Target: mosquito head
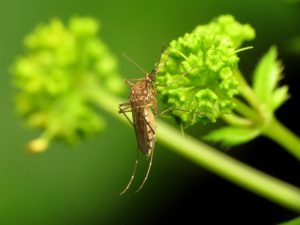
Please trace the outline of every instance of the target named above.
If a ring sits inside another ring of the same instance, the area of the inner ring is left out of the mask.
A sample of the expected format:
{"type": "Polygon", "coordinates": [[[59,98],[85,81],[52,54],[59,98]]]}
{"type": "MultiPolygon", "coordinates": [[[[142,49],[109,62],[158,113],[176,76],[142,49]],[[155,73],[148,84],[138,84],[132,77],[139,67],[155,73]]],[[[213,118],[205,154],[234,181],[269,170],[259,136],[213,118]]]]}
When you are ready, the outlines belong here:
{"type": "Polygon", "coordinates": [[[154,81],[156,75],[158,71],[157,65],[151,72],[151,73],[148,74],[146,79],[150,79],[148,80],[152,82],[153,81],[154,81]]]}

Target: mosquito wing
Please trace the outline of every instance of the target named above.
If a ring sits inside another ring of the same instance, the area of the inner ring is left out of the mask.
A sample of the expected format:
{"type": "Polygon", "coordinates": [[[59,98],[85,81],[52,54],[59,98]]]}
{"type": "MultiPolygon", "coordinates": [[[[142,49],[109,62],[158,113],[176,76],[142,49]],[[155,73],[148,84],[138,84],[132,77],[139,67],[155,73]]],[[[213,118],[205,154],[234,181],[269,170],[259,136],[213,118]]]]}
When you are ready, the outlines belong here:
{"type": "Polygon", "coordinates": [[[149,107],[138,107],[140,108],[133,109],[132,114],[133,118],[133,122],[136,136],[139,147],[142,153],[148,156],[150,156],[154,148],[156,139],[155,133],[156,127],[155,121],[155,117],[153,113],[149,107]]]}

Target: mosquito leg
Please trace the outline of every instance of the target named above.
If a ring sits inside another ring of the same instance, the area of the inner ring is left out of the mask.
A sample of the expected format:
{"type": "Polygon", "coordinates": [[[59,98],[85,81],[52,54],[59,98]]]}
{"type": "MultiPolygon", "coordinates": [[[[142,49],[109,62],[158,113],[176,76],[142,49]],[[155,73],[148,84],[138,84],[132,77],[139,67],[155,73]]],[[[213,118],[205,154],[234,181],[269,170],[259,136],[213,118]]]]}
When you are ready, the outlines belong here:
{"type": "Polygon", "coordinates": [[[118,109],[119,107],[118,113],[128,112],[132,111],[131,108],[131,104],[129,103],[121,103],[123,104],[119,104],[118,109]]]}
{"type": "Polygon", "coordinates": [[[156,115],[158,117],[173,110],[172,108],[168,108],[162,111],[156,115]]]}
{"type": "Polygon", "coordinates": [[[155,86],[160,86],[165,87],[169,86],[177,82],[184,77],[190,72],[196,68],[200,66],[195,65],[197,66],[194,66],[190,69],[182,74],[173,81],[167,84],[158,84],[155,86]]]}
{"type": "Polygon", "coordinates": [[[170,108],[166,109],[159,113],[158,116],[159,116],[171,111],[179,111],[192,113],[201,115],[205,115],[205,114],[200,112],[184,109],[179,109],[170,108]]]}
{"type": "Polygon", "coordinates": [[[135,175],[137,167],[139,163],[139,150],[137,150],[137,155],[134,168],[130,179],[127,185],[123,190],[123,191],[118,194],[122,195],[127,192],[127,191],[131,185],[132,181],[133,182],[135,175]]]}
{"type": "MultiPolygon", "coordinates": [[[[151,170],[153,160],[154,146],[151,151],[150,159],[148,167],[146,174],[142,183],[139,187],[135,192],[136,193],[140,191],[142,189],[148,178],[151,170]]],[[[155,131],[144,117],[145,122],[146,122],[150,129],[149,131],[152,132],[152,133],[155,139],[155,131]]]]}
{"type": "Polygon", "coordinates": [[[148,167],[147,172],[143,181],[139,188],[135,191],[135,193],[139,192],[143,187],[149,176],[150,171],[151,169],[153,158],[154,149],[153,149],[151,154],[149,163],[148,167]]]}
{"type": "Polygon", "coordinates": [[[136,84],[131,81],[139,81],[145,79],[143,78],[133,78],[129,79],[125,79],[124,82],[130,86],[134,86],[136,84]]]}
{"type": "Polygon", "coordinates": [[[131,103],[130,102],[127,102],[119,104],[119,109],[128,108],[126,107],[131,106],[131,103]]]}
{"type": "Polygon", "coordinates": [[[130,112],[132,111],[131,106],[132,105],[125,105],[128,103],[124,103],[119,105],[119,110],[118,112],[123,114],[130,123],[133,127],[134,125],[133,123],[126,114],[126,112],[130,112]]]}
{"type": "Polygon", "coordinates": [[[196,115],[198,115],[203,116],[208,118],[206,119],[209,119],[206,115],[205,113],[195,111],[184,109],[178,109],[168,108],[159,113],[158,114],[157,116],[161,116],[172,111],[178,111],[190,113],[194,114],[192,116],[192,120],[194,120],[196,115]]]}

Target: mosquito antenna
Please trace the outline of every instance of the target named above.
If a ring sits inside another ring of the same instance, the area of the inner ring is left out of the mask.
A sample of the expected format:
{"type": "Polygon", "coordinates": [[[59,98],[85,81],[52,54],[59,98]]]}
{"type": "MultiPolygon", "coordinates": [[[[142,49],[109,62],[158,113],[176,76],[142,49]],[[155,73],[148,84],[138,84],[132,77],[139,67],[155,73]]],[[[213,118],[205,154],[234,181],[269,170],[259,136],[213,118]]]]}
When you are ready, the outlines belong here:
{"type": "Polygon", "coordinates": [[[157,84],[157,86],[168,86],[175,83],[184,77],[190,72],[196,68],[200,66],[195,65],[197,66],[194,66],[190,69],[177,77],[176,79],[171,82],[167,84],[157,84]]]}
{"type": "Polygon", "coordinates": [[[161,58],[164,52],[165,48],[165,44],[163,43],[159,57],[159,59],[156,65],[152,71],[149,75],[150,79],[153,80],[155,76],[161,68],[165,65],[167,60],[169,56],[170,51],[168,49],[168,51],[163,62],[161,64],[161,58]]]}
{"type": "Polygon", "coordinates": [[[152,164],[153,158],[154,149],[153,149],[150,157],[150,161],[148,167],[147,172],[142,183],[139,188],[135,191],[135,193],[139,192],[143,187],[148,178],[151,168],[152,164]]]}
{"type": "Polygon", "coordinates": [[[127,192],[127,191],[131,185],[131,184],[134,179],[137,167],[139,163],[139,150],[137,150],[137,155],[134,168],[132,174],[132,175],[127,185],[123,190],[123,191],[118,194],[121,195],[122,195],[127,192]]]}
{"type": "MultiPolygon", "coordinates": [[[[157,66],[157,72],[165,65],[169,57],[170,51],[171,50],[168,50],[165,57],[164,61],[160,64],[160,61],[159,62],[157,66]]],[[[159,60],[161,60],[161,55],[164,53],[162,52],[160,56],[160,59],[159,60]]]]}
{"type": "Polygon", "coordinates": [[[198,67],[200,67],[196,65],[194,66],[187,71],[182,74],[173,81],[170,83],[166,85],[168,85],[174,83],[175,83],[184,77],[193,70],[198,67]]]}
{"type": "Polygon", "coordinates": [[[165,43],[163,43],[161,49],[161,51],[159,57],[158,62],[156,66],[156,68],[158,68],[161,60],[161,57],[165,49],[165,43]]]}
{"type": "Polygon", "coordinates": [[[145,74],[147,74],[147,72],[139,65],[132,59],[124,53],[122,53],[123,57],[124,57],[134,65],[141,71],[145,74]]]}

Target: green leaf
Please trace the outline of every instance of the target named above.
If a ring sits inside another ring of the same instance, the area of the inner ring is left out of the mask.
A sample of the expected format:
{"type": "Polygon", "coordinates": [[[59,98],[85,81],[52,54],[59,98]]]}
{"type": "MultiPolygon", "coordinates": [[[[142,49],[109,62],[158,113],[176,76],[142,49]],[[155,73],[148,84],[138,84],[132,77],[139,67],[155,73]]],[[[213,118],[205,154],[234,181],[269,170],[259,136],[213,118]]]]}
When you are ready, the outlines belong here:
{"type": "Polygon", "coordinates": [[[254,72],[254,75],[253,88],[256,94],[261,101],[271,108],[272,108],[273,101],[272,99],[273,95],[273,91],[274,91],[278,81],[280,79],[281,71],[282,71],[281,64],[276,60],[277,56],[277,52],[276,47],[272,46],[270,49],[263,57],[260,61],[256,68],[254,72]]]}
{"type": "Polygon", "coordinates": [[[272,107],[273,111],[274,111],[282,105],[289,97],[288,90],[288,86],[286,85],[276,89],[273,94],[272,99],[272,107]]]}
{"type": "Polygon", "coordinates": [[[205,140],[213,142],[220,142],[226,146],[232,146],[241,144],[249,141],[253,139],[259,135],[260,131],[256,129],[246,128],[240,127],[228,126],[216,130],[209,133],[208,135],[204,136],[204,140],[205,140]]]}
{"type": "Polygon", "coordinates": [[[300,225],[300,217],[296,217],[298,218],[285,222],[278,224],[280,225],[300,225]]]}

